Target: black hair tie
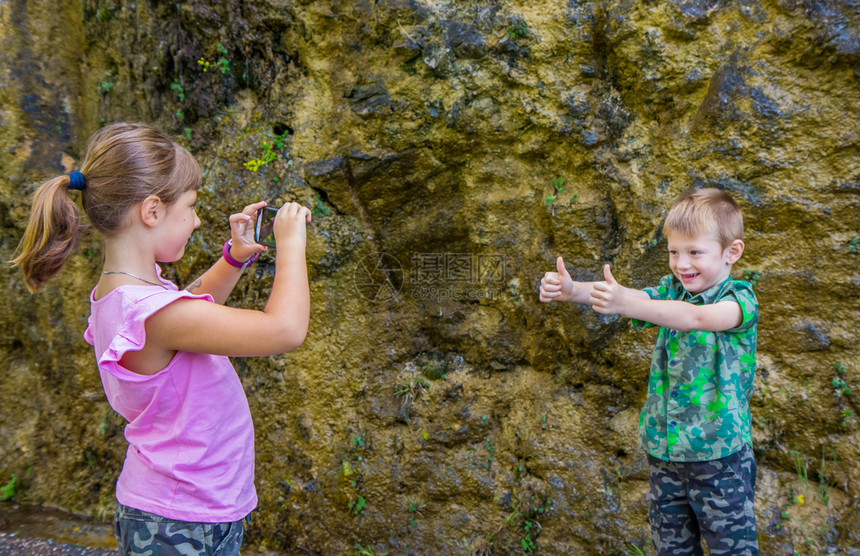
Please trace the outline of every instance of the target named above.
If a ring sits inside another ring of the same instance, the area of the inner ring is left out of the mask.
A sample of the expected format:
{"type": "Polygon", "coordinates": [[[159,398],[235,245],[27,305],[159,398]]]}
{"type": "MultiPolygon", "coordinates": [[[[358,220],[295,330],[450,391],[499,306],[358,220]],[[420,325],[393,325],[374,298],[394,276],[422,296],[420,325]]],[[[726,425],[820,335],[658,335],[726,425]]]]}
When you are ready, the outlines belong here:
{"type": "Polygon", "coordinates": [[[76,171],[69,174],[70,182],[69,189],[83,191],[86,185],[84,175],[80,172],[76,171]]]}

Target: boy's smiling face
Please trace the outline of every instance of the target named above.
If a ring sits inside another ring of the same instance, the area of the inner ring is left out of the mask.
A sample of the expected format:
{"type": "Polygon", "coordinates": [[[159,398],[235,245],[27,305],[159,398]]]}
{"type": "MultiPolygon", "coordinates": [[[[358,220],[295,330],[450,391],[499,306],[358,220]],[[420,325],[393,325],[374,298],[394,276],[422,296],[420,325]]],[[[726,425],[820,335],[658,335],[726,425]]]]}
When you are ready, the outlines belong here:
{"type": "Polygon", "coordinates": [[[693,294],[698,294],[723,281],[730,276],[732,266],[740,257],[743,251],[744,245],[741,240],[736,240],[725,249],[712,234],[701,234],[691,237],[687,237],[674,232],[668,235],[669,264],[671,271],[682,282],[684,289],[693,294]]]}

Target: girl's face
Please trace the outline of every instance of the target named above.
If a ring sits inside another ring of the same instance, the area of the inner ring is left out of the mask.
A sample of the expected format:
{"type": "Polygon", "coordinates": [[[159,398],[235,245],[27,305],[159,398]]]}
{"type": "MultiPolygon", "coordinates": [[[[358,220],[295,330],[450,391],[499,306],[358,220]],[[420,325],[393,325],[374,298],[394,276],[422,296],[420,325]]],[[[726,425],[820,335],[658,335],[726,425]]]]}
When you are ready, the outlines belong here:
{"type": "Polygon", "coordinates": [[[172,262],[180,259],[184,253],[185,247],[193,232],[201,223],[196,213],[195,206],[197,198],[197,191],[192,190],[184,193],[172,204],[166,206],[166,214],[161,226],[159,245],[156,245],[156,260],[160,262],[172,262]]]}
{"type": "Polygon", "coordinates": [[[738,259],[733,256],[732,245],[724,249],[717,239],[708,234],[704,234],[693,237],[686,237],[671,233],[668,237],[669,262],[672,273],[682,282],[684,289],[693,294],[698,294],[720,283],[729,277],[733,263],[738,259]]]}

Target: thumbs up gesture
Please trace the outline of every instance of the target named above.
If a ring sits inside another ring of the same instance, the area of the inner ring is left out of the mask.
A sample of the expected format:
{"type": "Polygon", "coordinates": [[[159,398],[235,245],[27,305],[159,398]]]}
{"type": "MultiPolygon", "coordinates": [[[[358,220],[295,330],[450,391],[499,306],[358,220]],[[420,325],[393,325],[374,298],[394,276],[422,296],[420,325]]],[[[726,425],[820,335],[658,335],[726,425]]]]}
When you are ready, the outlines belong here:
{"type": "Polygon", "coordinates": [[[563,258],[560,255],[557,259],[557,272],[546,272],[541,281],[540,292],[539,298],[541,302],[562,301],[566,301],[570,300],[573,294],[574,284],[563,262],[563,258]]]}
{"type": "Polygon", "coordinates": [[[599,282],[594,282],[589,299],[589,303],[595,311],[604,314],[620,314],[622,309],[624,296],[624,289],[617,281],[612,274],[609,263],[603,268],[605,281],[599,282]]]}
{"type": "Polygon", "coordinates": [[[617,285],[618,283],[614,278],[611,272],[610,266],[611,265],[607,264],[603,267],[605,280],[608,284],[613,284],[617,285]]]}

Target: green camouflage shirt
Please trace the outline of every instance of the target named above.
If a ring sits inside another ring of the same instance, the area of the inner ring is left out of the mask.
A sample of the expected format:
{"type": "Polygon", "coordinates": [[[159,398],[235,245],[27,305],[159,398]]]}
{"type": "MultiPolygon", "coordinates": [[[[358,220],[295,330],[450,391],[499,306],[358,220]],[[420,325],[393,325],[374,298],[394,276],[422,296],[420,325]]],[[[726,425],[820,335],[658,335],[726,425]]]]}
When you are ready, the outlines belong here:
{"type": "MultiPolygon", "coordinates": [[[[692,296],[675,276],[667,275],[661,279],[658,286],[643,289],[652,299],[684,301],[698,305],[711,304],[727,300],[735,301],[740,305],[743,317],[740,327],[719,332],[693,330],[685,332],[661,327],[652,357],[647,397],[640,415],[640,443],[649,454],[665,461],[708,461],[728,456],[740,450],[744,444],[752,445],[751,420],[749,406],[754,381],[758,303],[750,283],[730,278],[701,293],[692,296]]],[[[655,326],[650,323],[633,319],[634,329],[655,326]]]]}

